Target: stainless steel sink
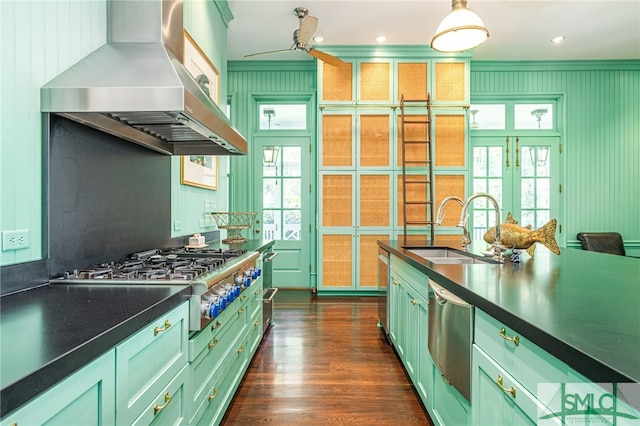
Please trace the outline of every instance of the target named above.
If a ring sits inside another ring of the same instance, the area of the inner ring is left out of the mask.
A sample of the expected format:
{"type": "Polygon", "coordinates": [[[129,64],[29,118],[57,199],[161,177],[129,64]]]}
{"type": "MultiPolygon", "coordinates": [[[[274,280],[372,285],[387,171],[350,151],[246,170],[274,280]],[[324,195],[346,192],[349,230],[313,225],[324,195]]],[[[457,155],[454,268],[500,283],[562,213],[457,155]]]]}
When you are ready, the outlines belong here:
{"type": "Polygon", "coordinates": [[[414,249],[405,249],[407,252],[412,253],[434,264],[497,264],[498,262],[489,258],[482,258],[472,254],[452,249],[444,248],[418,248],[414,249]]]}

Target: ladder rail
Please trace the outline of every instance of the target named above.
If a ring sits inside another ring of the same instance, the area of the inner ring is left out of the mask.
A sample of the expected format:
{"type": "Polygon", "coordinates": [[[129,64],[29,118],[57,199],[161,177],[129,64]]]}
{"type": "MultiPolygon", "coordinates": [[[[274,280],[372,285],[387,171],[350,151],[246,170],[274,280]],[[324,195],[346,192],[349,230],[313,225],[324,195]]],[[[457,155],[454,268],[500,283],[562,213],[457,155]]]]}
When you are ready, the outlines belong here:
{"type": "Polygon", "coordinates": [[[433,170],[432,161],[431,108],[430,95],[427,93],[427,99],[410,100],[406,99],[401,95],[400,105],[401,115],[402,147],[402,169],[403,219],[403,232],[405,244],[407,242],[408,232],[407,225],[421,225],[428,226],[430,233],[430,240],[434,241],[435,235],[433,218],[435,213],[434,208],[433,170]],[[407,201],[407,188],[408,184],[426,185],[425,197],[425,201],[407,201]],[[409,139],[407,135],[407,124],[422,124],[426,125],[424,140],[409,139]],[[408,160],[406,149],[407,145],[425,145],[425,160],[408,160]],[[407,165],[420,166],[424,166],[427,171],[426,180],[412,180],[407,178],[407,165]],[[425,205],[425,220],[410,220],[407,215],[407,205],[425,205]],[[421,120],[407,115],[405,108],[407,103],[420,104],[411,106],[426,107],[426,120],[421,120]]]}

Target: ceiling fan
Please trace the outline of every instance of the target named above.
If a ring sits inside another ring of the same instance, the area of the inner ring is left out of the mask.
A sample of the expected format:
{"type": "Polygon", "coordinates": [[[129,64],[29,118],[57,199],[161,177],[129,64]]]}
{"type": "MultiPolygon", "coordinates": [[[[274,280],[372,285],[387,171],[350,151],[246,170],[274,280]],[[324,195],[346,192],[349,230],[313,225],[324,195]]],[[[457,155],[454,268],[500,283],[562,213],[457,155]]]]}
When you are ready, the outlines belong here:
{"type": "Polygon", "coordinates": [[[341,66],[346,64],[342,60],[325,52],[316,49],[309,45],[308,42],[315,32],[318,25],[318,19],[308,14],[308,9],[301,7],[296,7],[293,12],[299,19],[299,29],[295,30],[293,34],[293,44],[290,48],[263,52],[246,55],[244,57],[250,57],[259,55],[290,51],[303,51],[312,56],[328,64],[335,66],[341,66]]]}

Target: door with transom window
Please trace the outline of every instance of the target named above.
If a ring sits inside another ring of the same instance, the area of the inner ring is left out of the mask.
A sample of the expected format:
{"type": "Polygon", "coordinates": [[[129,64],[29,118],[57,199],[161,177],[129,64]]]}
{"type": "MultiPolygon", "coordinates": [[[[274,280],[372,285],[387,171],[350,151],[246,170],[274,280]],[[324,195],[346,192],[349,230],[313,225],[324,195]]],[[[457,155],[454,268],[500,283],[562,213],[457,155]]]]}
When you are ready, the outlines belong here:
{"type": "MultiPolygon", "coordinates": [[[[471,171],[471,193],[485,192],[495,197],[501,208],[501,222],[505,223],[509,212],[522,227],[529,225],[534,229],[538,229],[554,218],[558,219],[560,210],[560,169],[561,136],[557,130],[556,102],[537,103],[512,101],[504,103],[472,105],[470,111],[472,117],[470,137],[473,161],[471,171]]],[[[484,198],[474,200],[470,210],[469,222],[473,240],[481,241],[486,230],[495,225],[494,207],[484,198]]]]}
{"type": "Polygon", "coordinates": [[[310,287],[310,241],[312,237],[310,191],[310,159],[309,148],[311,141],[310,137],[292,136],[283,135],[278,137],[264,136],[256,136],[252,142],[255,146],[256,151],[263,154],[254,156],[254,168],[262,173],[256,173],[258,181],[255,185],[262,190],[256,191],[256,205],[262,206],[258,213],[258,223],[254,232],[259,230],[257,237],[261,234],[264,239],[275,240],[274,251],[278,252],[278,256],[274,259],[274,286],[283,287],[310,287]]]}

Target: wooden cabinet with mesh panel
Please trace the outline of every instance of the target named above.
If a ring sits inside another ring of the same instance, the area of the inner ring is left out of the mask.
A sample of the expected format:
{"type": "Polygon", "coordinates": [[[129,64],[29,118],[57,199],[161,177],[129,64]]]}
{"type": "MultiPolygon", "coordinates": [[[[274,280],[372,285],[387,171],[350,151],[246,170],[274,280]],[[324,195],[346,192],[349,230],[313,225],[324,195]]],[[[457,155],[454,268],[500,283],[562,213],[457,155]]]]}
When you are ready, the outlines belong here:
{"type": "Polygon", "coordinates": [[[338,67],[323,63],[319,64],[320,91],[319,96],[321,104],[390,104],[392,100],[393,85],[391,60],[356,60],[350,61],[346,59],[346,66],[338,67]]]}
{"type": "MultiPolygon", "coordinates": [[[[416,179],[427,179],[425,164],[430,159],[434,172],[435,206],[448,195],[456,195],[463,198],[468,165],[466,158],[466,108],[469,104],[469,58],[463,55],[419,54],[389,54],[373,49],[368,56],[361,49],[349,54],[338,54],[347,64],[342,68],[318,62],[318,97],[320,108],[318,119],[319,223],[319,267],[318,290],[374,290],[377,282],[377,239],[401,238],[403,233],[402,146],[402,123],[399,111],[400,99],[423,100],[430,98],[432,107],[431,123],[432,159],[423,144],[406,145],[405,156],[412,164],[407,171],[416,179]]],[[[406,127],[407,140],[422,140],[428,132],[426,124],[406,127]]],[[[447,223],[453,239],[457,239],[454,217],[460,213],[452,203],[447,209],[447,223]]],[[[424,207],[407,205],[407,220],[425,221],[424,207]]],[[[424,201],[428,192],[418,184],[407,193],[407,200],[424,201]]],[[[426,109],[416,107],[407,111],[418,121],[427,119],[426,109]]],[[[444,227],[437,233],[445,237],[449,230],[444,227]]],[[[417,225],[406,233],[419,233],[417,225]]]]}

